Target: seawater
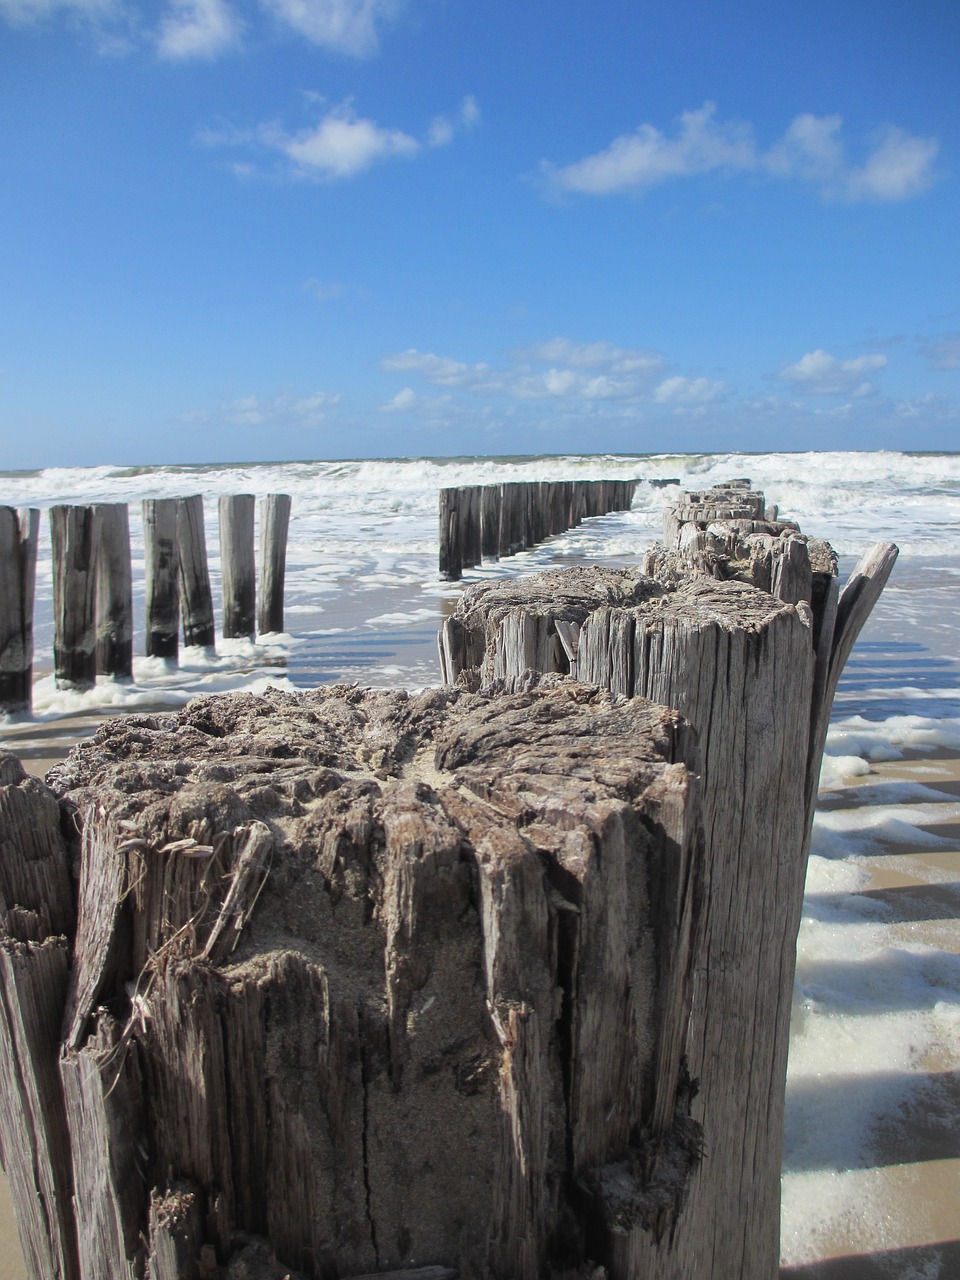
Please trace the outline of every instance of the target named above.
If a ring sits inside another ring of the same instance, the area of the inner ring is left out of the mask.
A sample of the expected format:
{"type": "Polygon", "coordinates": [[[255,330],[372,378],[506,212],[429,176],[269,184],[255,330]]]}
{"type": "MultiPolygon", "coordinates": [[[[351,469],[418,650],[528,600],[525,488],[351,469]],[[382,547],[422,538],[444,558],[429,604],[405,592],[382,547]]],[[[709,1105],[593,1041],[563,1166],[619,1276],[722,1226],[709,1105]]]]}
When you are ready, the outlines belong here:
{"type": "Polygon", "coordinates": [[[786,1264],[802,1264],[831,1253],[883,1252],[909,1244],[910,1256],[889,1254],[884,1275],[937,1277],[952,1274],[942,1241],[960,1238],[960,1210],[948,1235],[931,1217],[922,1195],[909,1193],[925,1167],[946,1171],[960,1191],[960,1151],[955,1140],[960,1114],[960,768],[960,455],[840,452],[379,460],[191,467],[49,469],[31,473],[1,473],[3,501],[13,506],[118,501],[130,503],[136,644],[143,645],[143,558],[141,499],[202,493],[219,634],[218,497],[226,493],[292,494],[284,634],[218,644],[215,652],[182,649],[178,665],[138,657],[133,684],[104,681],[83,695],[57,689],[52,674],[52,596],[48,532],[43,528],[37,581],[35,710],[32,720],[0,723],[0,742],[30,747],[30,732],[54,737],[64,717],[183,702],[198,693],[278,685],[289,689],[336,681],[417,688],[439,681],[435,632],[466,584],[573,562],[630,563],[659,535],[662,509],[676,491],[648,483],[674,478],[683,488],[701,488],[745,475],[806,532],[828,538],[839,552],[844,577],[864,549],[877,540],[895,541],[902,551],[895,572],[848,665],[834,709],[825,757],[800,936],[791,1041],[783,1189],[783,1251],[786,1264]],[[639,477],[632,510],[598,518],[515,557],[467,571],[461,585],[441,581],[437,565],[437,491],[444,486],[524,480],[639,477]]]}

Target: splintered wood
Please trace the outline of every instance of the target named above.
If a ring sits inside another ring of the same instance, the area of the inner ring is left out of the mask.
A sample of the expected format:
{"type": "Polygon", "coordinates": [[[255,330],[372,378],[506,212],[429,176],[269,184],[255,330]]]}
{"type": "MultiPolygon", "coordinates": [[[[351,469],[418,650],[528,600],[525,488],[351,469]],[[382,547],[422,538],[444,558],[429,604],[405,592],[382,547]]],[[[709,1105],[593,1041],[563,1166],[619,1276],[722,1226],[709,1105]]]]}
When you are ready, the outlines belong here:
{"type": "Polygon", "coordinates": [[[530,1280],[640,1274],[616,1259],[624,1248],[654,1259],[667,1255],[701,1154],[702,1132],[692,1117],[687,1037],[704,870],[695,738],[679,714],[638,699],[626,704],[593,687],[550,679],[508,696],[439,690],[417,696],[346,689],[203,699],[174,716],[114,720],[49,776],[61,803],[7,756],[0,800],[4,847],[0,1035],[25,1041],[3,1057],[32,1064],[46,1094],[39,1102],[18,1077],[4,1076],[3,1149],[31,1143],[39,1155],[18,1161],[25,1185],[15,1188],[27,1260],[33,1277],[344,1277],[400,1274],[424,1280],[530,1280]],[[19,1027],[17,956],[59,955],[44,997],[42,1027],[19,1027]],[[77,924],[66,867],[80,854],[77,924]],[[26,832],[33,815],[47,817],[42,850],[26,832]]]}

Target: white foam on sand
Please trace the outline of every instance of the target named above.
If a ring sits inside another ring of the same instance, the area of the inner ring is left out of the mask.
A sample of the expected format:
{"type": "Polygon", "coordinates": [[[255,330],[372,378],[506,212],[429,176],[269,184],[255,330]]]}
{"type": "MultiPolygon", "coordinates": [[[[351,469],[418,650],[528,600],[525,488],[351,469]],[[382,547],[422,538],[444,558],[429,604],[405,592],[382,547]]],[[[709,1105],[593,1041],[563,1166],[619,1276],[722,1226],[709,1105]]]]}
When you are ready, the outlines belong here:
{"type": "MultiPolygon", "coordinates": [[[[909,1166],[890,1165],[889,1138],[909,1105],[920,1106],[931,1089],[930,1062],[943,1072],[960,1069],[960,957],[925,940],[923,922],[900,921],[886,901],[862,894],[871,885],[870,856],[884,853],[883,862],[908,865],[911,882],[934,880],[954,886],[955,872],[923,866],[922,849],[956,849],[956,843],[928,828],[960,821],[960,800],[931,784],[885,777],[880,782],[849,786],[843,807],[826,806],[817,812],[798,947],[789,1059],[782,1208],[782,1257],[785,1265],[809,1263],[837,1253],[872,1253],[904,1247],[918,1238],[916,1198],[902,1193],[912,1174],[909,1166]]],[[[958,744],[957,725],[902,714],[877,723],[856,716],[831,728],[822,777],[822,794],[839,799],[846,783],[870,773],[869,761],[958,744]]],[[[919,1230],[920,1244],[935,1239],[919,1230]]]]}

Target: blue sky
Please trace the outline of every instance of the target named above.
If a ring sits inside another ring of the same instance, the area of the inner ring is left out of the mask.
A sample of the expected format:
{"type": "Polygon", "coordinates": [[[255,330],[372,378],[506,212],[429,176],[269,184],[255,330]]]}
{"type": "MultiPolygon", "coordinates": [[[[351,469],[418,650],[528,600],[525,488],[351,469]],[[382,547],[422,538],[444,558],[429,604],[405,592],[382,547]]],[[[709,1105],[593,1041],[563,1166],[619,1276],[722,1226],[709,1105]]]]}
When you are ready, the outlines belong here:
{"type": "Polygon", "coordinates": [[[960,9],[955,0],[819,0],[784,6],[764,0],[526,4],[445,0],[0,0],[0,468],[414,455],[858,448],[955,449],[960,441],[960,9]]]}

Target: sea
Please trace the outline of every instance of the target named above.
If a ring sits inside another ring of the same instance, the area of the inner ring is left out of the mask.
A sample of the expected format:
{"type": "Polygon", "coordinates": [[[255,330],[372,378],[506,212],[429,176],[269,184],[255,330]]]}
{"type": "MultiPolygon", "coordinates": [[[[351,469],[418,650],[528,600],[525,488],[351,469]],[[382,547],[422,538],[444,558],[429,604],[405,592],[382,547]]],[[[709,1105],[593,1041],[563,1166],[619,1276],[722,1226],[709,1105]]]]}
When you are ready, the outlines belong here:
{"type": "Polygon", "coordinates": [[[745,476],[806,533],[828,539],[840,556],[842,581],[873,542],[895,541],[901,552],[889,584],[851,656],[835,702],[824,762],[800,934],[790,1053],[782,1222],[784,1275],[839,1280],[886,1276],[906,1280],[960,1276],[960,519],[960,454],[887,451],[427,458],[192,466],[52,468],[31,472],[0,472],[0,501],[14,507],[125,501],[129,506],[133,558],[135,646],[142,655],[144,601],[142,499],[202,494],[219,637],[220,581],[217,504],[221,494],[292,495],[283,633],[217,643],[216,650],[182,649],[178,663],[137,656],[132,683],[104,679],[84,693],[58,688],[52,670],[53,621],[49,530],[43,519],[37,575],[34,706],[31,717],[0,717],[0,744],[38,762],[54,757],[108,714],[183,704],[199,694],[274,686],[291,689],[341,682],[418,689],[440,682],[436,631],[470,583],[570,564],[631,564],[660,536],[662,509],[679,487],[699,489],[745,476]],[[632,509],[594,518],[521,554],[466,571],[460,583],[445,582],[438,572],[438,492],[442,487],[515,481],[637,478],[632,509]]]}

